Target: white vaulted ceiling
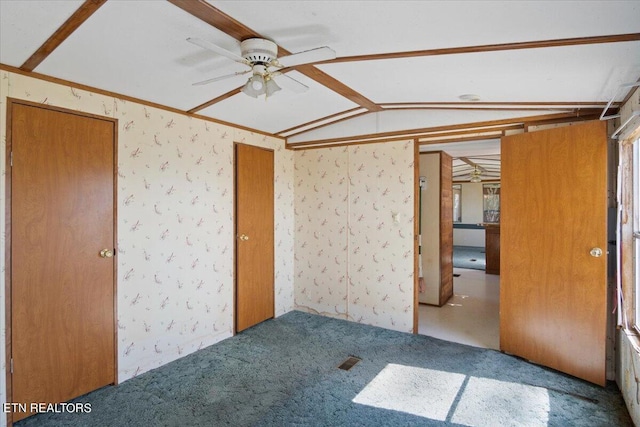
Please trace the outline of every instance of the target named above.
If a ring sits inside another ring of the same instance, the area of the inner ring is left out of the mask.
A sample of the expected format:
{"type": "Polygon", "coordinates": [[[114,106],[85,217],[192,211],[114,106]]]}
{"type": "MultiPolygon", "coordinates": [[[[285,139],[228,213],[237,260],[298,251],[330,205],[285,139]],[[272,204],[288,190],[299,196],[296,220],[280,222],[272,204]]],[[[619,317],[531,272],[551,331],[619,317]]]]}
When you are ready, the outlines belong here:
{"type": "MultiPolygon", "coordinates": [[[[171,0],[145,1],[90,0],[86,1],[0,0],[0,63],[7,69],[57,78],[287,138],[291,148],[356,140],[431,135],[430,145],[449,132],[492,126],[498,132],[509,126],[523,126],[557,120],[594,119],[612,97],[614,110],[631,90],[619,87],[640,78],[640,1],[242,1],[171,0]],[[310,87],[307,92],[299,94],[283,89],[268,99],[254,99],[238,91],[249,76],[239,76],[197,87],[192,83],[247,69],[243,65],[187,42],[189,36],[206,40],[239,54],[239,41],[257,36],[273,40],[281,50],[293,53],[327,45],[336,51],[336,59],[310,65],[298,66],[286,74],[310,87]],[[58,29],[69,34],[47,50],[39,50],[58,29]],[[479,102],[461,101],[462,94],[477,94],[479,102]]],[[[493,140],[494,135],[476,138],[493,140]]]]}

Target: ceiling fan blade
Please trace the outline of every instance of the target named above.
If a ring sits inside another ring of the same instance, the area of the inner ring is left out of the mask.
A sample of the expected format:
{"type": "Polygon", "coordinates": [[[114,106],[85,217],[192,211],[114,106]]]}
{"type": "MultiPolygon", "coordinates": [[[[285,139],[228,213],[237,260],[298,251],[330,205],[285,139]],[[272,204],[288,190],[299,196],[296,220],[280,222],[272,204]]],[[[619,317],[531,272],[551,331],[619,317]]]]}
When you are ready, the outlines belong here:
{"type": "Polygon", "coordinates": [[[253,70],[245,70],[247,71],[232,73],[234,74],[229,74],[213,78],[198,82],[191,84],[194,86],[204,85],[229,78],[246,74],[252,71],[253,70]]]}
{"type": "Polygon", "coordinates": [[[250,62],[238,55],[234,53],[203,39],[195,38],[188,38],[187,41],[198,46],[208,50],[212,51],[235,61],[243,64],[250,65],[250,62]]]}
{"type": "Polygon", "coordinates": [[[286,67],[290,67],[298,65],[305,64],[327,60],[334,59],[336,58],[336,52],[332,49],[326,46],[325,46],[282,57],[277,59],[275,66],[286,67]]]}
{"type": "Polygon", "coordinates": [[[296,93],[303,93],[310,89],[309,87],[302,83],[283,73],[274,73],[270,74],[274,77],[277,77],[277,81],[282,87],[292,91],[296,93]]]}

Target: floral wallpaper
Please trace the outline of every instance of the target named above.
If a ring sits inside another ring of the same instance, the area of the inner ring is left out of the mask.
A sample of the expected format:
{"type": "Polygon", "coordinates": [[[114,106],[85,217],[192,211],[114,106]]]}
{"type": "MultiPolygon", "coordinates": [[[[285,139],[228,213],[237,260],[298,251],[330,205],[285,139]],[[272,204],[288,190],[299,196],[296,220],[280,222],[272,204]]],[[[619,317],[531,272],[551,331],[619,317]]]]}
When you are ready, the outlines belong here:
{"type": "Polygon", "coordinates": [[[348,147],[296,151],[295,162],[295,227],[296,235],[295,258],[295,278],[296,308],[306,311],[333,317],[348,319],[348,288],[347,284],[348,260],[348,218],[349,212],[348,147]]]}
{"type": "MultiPolygon", "coordinates": [[[[297,151],[285,150],[283,140],[79,89],[0,70],[0,135],[3,160],[6,146],[6,114],[7,96],[118,119],[117,209],[118,379],[122,381],[233,335],[233,143],[241,142],[275,150],[275,284],[277,317],[295,308],[403,331],[411,331],[413,315],[413,149],[412,141],[297,151]]],[[[0,335],[5,339],[4,274],[0,276],[0,335]]],[[[0,215],[4,215],[6,165],[0,161],[0,215]]],[[[5,222],[1,220],[0,268],[5,272],[5,222]]],[[[0,376],[0,400],[6,397],[4,376],[0,376]]],[[[0,350],[0,363],[5,367],[4,345],[0,350]]]]}
{"type": "Polygon", "coordinates": [[[413,229],[414,207],[414,147],[412,141],[394,142],[297,151],[295,157],[295,217],[296,221],[295,272],[296,308],[302,310],[407,332],[413,330],[414,286],[414,242],[413,229]]]}
{"type": "MultiPolygon", "coordinates": [[[[131,102],[7,72],[0,71],[0,131],[3,160],[6,143],[6,97],[14,97],[118,119],[117,214],[117,253],[118,379],[122,381],[231,336],[233,331],[233,263],[234,233],[233,206],[233,142],[240,142],[273,149],[275,153],[275,268],[276,316],[294,309],[294,284],[293,153],[285,149],[283,140],[131,102]]],[[[2,162],[1,211],[4,216],[6,165],[2,162]]],[[[4,272],[5,231],[3,227],[2,255],[0,260],[4,272]]],[[[4,274],[0,286],[0,297],[4,302],[4,274]]],[[[4,313],[0,317],[1,332],[5,334],[4,313]]],[[[4,345],[0,351],[3,364],[5,360],[4,345]]],[[[5,393],[4,383],[0,381],[0,392],[5,393]]]]}

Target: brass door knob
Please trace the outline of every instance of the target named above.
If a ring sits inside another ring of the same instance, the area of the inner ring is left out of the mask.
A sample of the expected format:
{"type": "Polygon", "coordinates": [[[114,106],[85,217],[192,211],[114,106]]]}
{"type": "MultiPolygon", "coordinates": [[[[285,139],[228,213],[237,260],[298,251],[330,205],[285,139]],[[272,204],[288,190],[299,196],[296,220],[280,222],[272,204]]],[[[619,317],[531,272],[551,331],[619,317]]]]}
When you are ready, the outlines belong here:
{"type": "Polygon", "coordinates": [[[109,249],[105,248],[106,249],[102,249],[99,253],[100,257],[105,258],[109,258],[113,257],[113,251],[109,249]]]}
{"type": "Polygon", "coordinates": [[[590,250],[590,255],[593,257],[601,257],[603,253],[602,249],[595,247],[590,250]]]}
{"type": "Polygon", "coordinates": [[[239,238],[241,241],[245,241],[249,240],[249,237],[247,235],[243,234],[242,233],[239,237],[239,238]]]}

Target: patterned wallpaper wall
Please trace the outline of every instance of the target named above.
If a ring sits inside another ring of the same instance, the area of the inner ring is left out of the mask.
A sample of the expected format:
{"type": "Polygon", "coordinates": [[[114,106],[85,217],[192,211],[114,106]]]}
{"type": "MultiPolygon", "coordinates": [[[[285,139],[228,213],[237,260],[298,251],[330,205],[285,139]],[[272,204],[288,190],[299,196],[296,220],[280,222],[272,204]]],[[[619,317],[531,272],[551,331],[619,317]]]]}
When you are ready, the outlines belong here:
{"type": "MultiPolygon", "coordinates": [[[[118,119],[118,220],[117,253],[118,331],[118,378],[122,381],[231,336],[233,324],[233,141],[275,149],[275,190],[276,316],[293,310],[293,256],[294,242],[293,195],[293,153],[285,149],[282,140],[98,94],[0,71],[0,132],[3,160],[6,144],[6,97],[14,97],[118,119]]],[[[4,273],[0,278],[0,329],[4,337],[4,273]]],[[[4,216],[6,166],[2,160],[1,202],[0,215],[4,216]]],[[[2,239],[0,262],[4,271],[4,219],[1,219],[2,239]]],[[[4,375],[0,375],[0,399],[4,398],[4,375]]],[[[4,346],[0,346],[1,362],[5,361],[4,346]]]]}
{"type": "MultiPolygon", "coordinates": [[[[118,376],[120,382],[232,335],[233,303],[233,141],[275,149],[275,186],[276,316],[293,310],[295,281],[295,308],[403,331],[412,331],[413,307],[413,147],[412,141],[292,152],[285,149],[282,140],[58,84],[0,70],[0,117],[1,159],[5,159],[7,96],[118,119],[118,234],[117,238],[118,346],[118,376]]],[[[5,340],[4,273],[0,277],[0,340],[5,340]]],[[[6,164],[0,160],[0,215],[4,216],[6,164]]],[[[5,272],[5,221],[1,219],[0,268],[5,272]]],[[[0,400],[6,397],[4,375],[0,375],[0,400]]],[[[4,346],[0,346],[0,363],[5,366],[4,346]]]]}
{"type": "Polygon", "coordinates": [[[407,332],[413,330],[414,247],[413,238],[414,194],[414,147],[412,141],[384,143],[297,151],[295,155],[295,226],[296,232],[295,255],[295,299],[296,309],[407,332]]]}

